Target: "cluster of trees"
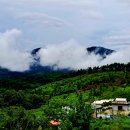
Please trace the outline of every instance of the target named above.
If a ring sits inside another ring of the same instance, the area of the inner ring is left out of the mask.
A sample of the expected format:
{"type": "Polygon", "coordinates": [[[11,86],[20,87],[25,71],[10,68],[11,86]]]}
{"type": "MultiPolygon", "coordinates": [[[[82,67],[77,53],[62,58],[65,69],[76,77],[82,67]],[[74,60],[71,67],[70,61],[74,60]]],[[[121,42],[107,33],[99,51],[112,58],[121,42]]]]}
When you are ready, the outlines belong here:
{"type": "Polygon", "coordinates": [[[2,117],[0,124],[0,129],[3,130],[32,130],[30,129],[36,130],[40,129],[45,130],[49,129],[56,130],[60,129],[67,130],[71,129],[80,130],[85,130],[85,129],[89,130],[90,128],[91,119],[92,119],[91,115],[93,112],[93,111],[90,104],[85,104],[84,100],[83,102],[82,94],[78,94],[77,97],[78,97],[78,101],[77,104],[67,111],[66,111],[60,106],[58,106],[54,104],[48,104],[44,110],[43,110],[45,114],[43,116],[39,117],[37,117],[29,112],[25,111],[26,110],[20,107],[10,107],[3,110],[3,113],[0,113],[0,117],[2,117]],[[59,122],[59,124],[55,126],[51,125],[50,122],[51,120],[55,120],[55,121],[59,122]]]}
{"type": "Polygon", "coordinates": [[[101,72],[114,71],[130,71],[130,62],[126,64],[122,63],[115,63],[107,65],[104,65],[100,67],[99,66],[91,68],[90,66],[88,69],[82,69],[72,73],[79,75],[88,73],[88,74],[101,72]]]}
{"type": "Polygon", "coordinates": [[[30,114],[32,113],[26,111],[21,107],[11,107],[7,108],[2,111],[1,110],[0,117],[0,130],[32,130],[30,129],[34,130],[38,130],[39,124],[40,123],[38,118],[33,114],[30,114]]]}
{"type": "Polygon", "coordinates": [[[8,90],[0,89],[0,108],[2,108],[12,106],[21,106],[28,110],[38,108],[42,105],[46,103],[48,99],[47,99],[45,95],[40,95],[39,93],[35,94],[37,93],[34,93],[27,91],[20,90],[18,91],[12,89],[8,90]]]}

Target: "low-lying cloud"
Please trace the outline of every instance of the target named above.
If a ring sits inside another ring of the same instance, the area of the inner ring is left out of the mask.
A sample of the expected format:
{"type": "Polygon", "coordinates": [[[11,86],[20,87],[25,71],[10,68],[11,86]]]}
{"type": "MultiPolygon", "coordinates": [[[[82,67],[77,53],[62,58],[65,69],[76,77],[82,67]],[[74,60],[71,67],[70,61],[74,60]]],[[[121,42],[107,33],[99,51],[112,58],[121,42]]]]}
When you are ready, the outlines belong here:
{"type": "Polygon", "coordinates": [[[88,54],[85,47],[76,42],[72,40],[71,41],[62,43],[62,44],[57,45],[53,45],[49,46],[49,44],[47,47],[40,50],[39,55],[41,59],[41,65],[45,66],[52,65],[57,65],[58,68],[69,68],[77,70],[83,68],[81,69],[85,69],[89,67],[100,66],[117,62],[120,63],[126,63],[130,61],[129,55],[130,53],[130,48],[125,49],[127,50],[122,50],[115,52],[108,56],[107,57],[106,59],[102,60],[102,57],[93,53],[92,54],[88,54]]]}
{"type": "Polygon", "coordinates": [[[47,48],[41,49],[41,51],[39,53],[41,60],[41,65],[46,65],[44,66],[53,65],[57,65],[59,69],[60,68],[66,68],[77,69],[86,68],[90,66],[93,66],[99,62],[97,61],[101,59],[101,57],[97,56],[93,55],[95,54],[89,55],[87,52],[85,47],[79,44],[72,40],[71,41],[62,43],[63,44],[47,46],[47,48]]]}
{"type": "MultiPolygon", "coordinates": [[[[130,47],[127,46],[127,49],[120,49],[108,56],[104,59],[99,55],[95,55],[94,53],[90,54],[89,54],[86,49],[88,45],[84,46],[80,44],[74,40],[71,40],[66,42],[58,44],[52,44],[45,47],[47,48],[43,48],[39,51],[38,55],[40,56],[40,64],[43,66],[52,66],[56,65],[56,67],[61,69],[68,68],[76,70],[81,69],[86,69],[89,67],[100,66],[117,62],[120,63],[126,63],[130,61],[130,47]]],[[[31,62],[32,63],[33,62],[32,59],[30,52],[23,52],[19,50],[18,45],[19,43],[20,45],[20,41],[22,33],[20,30],[16,29],[12,29],[0,34],[0,67],[6,68],[12,71],[22,71],[29,70],[31,62]]]]}
{"type": "Polygon", "coordinates": [[[25,52],[21,52],[17,47],[17,45],[22,34],[22,32],[20,30],[16,29],[11,29],[13,30],[9,30],[3,33],[0,33],[0,67],[10,69],[8,70],[15,71],[24,71],[29,69],[29,66],[31,62],[31,57],[29,53],[25,52]]]}

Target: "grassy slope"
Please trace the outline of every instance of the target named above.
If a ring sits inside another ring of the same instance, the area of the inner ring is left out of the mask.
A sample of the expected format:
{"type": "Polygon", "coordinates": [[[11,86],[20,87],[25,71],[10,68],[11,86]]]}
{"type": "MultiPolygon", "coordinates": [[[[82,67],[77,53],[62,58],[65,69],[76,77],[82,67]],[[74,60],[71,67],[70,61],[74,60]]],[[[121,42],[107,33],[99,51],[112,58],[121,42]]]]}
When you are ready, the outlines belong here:
{"type": "Polygon", "coordinates": [[[125,81],[125,72],[102,72],[104,73],[87,74],[86,74],[72,78],[68,78],[57,82],[55,82],[41,86],[41,87],[36,88],[37,91],[39,91],[43,92],[47,94],[50,94],[54,92],[54,95],[60,95],[65,93],[69,94],[67,93],[74,92],[76,90],[83,90],[83,91],[87,90],[91,90],[94,86],[98,87],[102,85],[112,86],[121,85],[121,83],[124,79],[125,81]]]}
{"type": "MultiPolygon", "coordinates": [[[[70,105],[70,106],[75,104],[76,102],[76,92],[82,91],[81,92],[83,93],[84,101],[92,100],[90,101],[92,101],[96,99],[102,99],[106,98],[107,99],[112,98],[121,97],[120,93],[119,92],[122,88],[124,91],[125,87],[127,90],[129,87],[129,75],[127,75],[128,77],[126,78],[126,73],[124,72],[102,72],[104,73],[86,74],[80,76],[69,78],[59,81],[44,85],[37,88],[36,89],[35,91],[38,92],[43,93],[47,95],[51,95],[49,100],[48,102],[52,104],[56,104],[60,106],[70,105]],[[96,94],[92,96],[91,97],[91,92],[92,94],[94,90],[96,94]]],[[[40,112],[39,111],[42,111],[42,109],[38,109],[40,110],[38,111],[36,109],[36,113],[38,116],[40,112]]],[[[128,94],[127,98],[129,96],[128,94]]],[[[44,107],[43,105],[42,107],[44,107]]]]}
{"type": "MultiPolygon", "coordinates": [[[[36,88],[28,91],[30,91],[38,93],[49,96],[49,100],[48,100],[47,104],[55,104],[55,106],[63,106],[67,105],[72,106],[75,104],[77,99],[76,92],[82,92],[84,101],[92,101],[96,99],[100,99],[107,98],[107,99],[111,98],[122,97],[128,97],[126,98],[130,99],[129,92],[130,94],[130,83],[129,78],[130,80],[130,74],[122,71],[116,72],[112,71],[114,72],[103,72],[91,74],[85,74],[78,76],[70,78],[66,78],[62,80],[53,82],[36,88]]],[[[97,122],[98,127],[99,126],[101,126],[105,127],[100,129],[106,129],[115,128],[118,130],[119,127],[117,126],[120,124],[123,129],[124,125],[126,125],[129,129],[129,123],[130,121],[126,119],[125,120],[120,119],[118,122],[114,121],[108,122],[97,122]],[[121,121],[124,123],[120,123],[121,121]]],[[[43,109],[46,107],[46,103],[39,108],[37,109],[27,110],[32,113],[33,113],[38,117],[44,115],[43,109]]],[[[4,109],[0,109],[0,113],[5,114],[4,109]]]]}

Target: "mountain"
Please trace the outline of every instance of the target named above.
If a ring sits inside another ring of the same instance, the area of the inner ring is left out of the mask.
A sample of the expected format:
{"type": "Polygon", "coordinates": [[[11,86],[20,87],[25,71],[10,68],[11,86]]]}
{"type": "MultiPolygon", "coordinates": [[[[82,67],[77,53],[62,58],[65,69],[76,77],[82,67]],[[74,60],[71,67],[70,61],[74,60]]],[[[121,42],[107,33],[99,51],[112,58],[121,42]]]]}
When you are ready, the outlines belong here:
{"type": "MultiPolygon", "coordinates": [[[[89,55],[90,54],[95,53],[93,54],[98,55],[99,55],[103,58],[105,58],[109,55],[110,55],[114,52],[116,51],[114,50],[113,50],[106,48],[98,46],[94,46],[90,47],[86,48],[86,49],[89,55]]],[[[38,57],[38,52],[41,51],[39,50],[43,48],[37,48],[33,50],[32,49],[31,54],[32,56],[35,61],[39,61],[40,59],[39,55],[38,57]]]]}
{"type": "Polygon", "coordinates": [[[40,60],[40,58],[37,54],[41,48],[35,48],[37,49],[33,49],[31,52],[32,58],[33,56],[34,61],[39,62],[40,60]]]}
{"type": "MultiPolygon", "coordinates": [[[[69,68],[60,69],[56,66],[58,65],[46,66],[41,66],[40,63],[40,58],[38,54],[38,52],[39,52],[41,48],[36,48],[34,49],[30,52],[33,59],[33,61],[31,65],[30,66],[30,70],[28,70],[24,72],[20,73],[21,72],[12,72],[7,69],[3,68],[0,67],[0,77],[3,76],[1,77],[6,76],[22,76],[26,75],[39,74],[47,74],[53,72],[63,72],[74,71],[69,69],[69,68]],[[56,68],[58,69],[55,69],[56,68]]],[[[95,53],[93,54],[98,55],[99,55],[103,58],[102,59],[106,58],[106,57],[116,51],[102,47],[93,46],[91,47],[86,48],[86,50],[88,53],[89,54],[95,53]]]]}
{"type": "Polygon", "coordinates": [[[92,46],[94,47],[88,47],[87,50],[89,54],[94,53],[96,55],[100,55],[103,59],[107,57],[107,56],[112,54],[112,53],[116,51],[102,47],[92,46]]]}
{"type": "MultiPolygon", "coordinates": [[[[65,71],[69,71],[71,70],[67,68],[63,69],[58,69],[58,68],[57,65],[47,66],[41,66],[40,63],[40,58],[38,54],[38,52],[43,48],[35,48],[35,49],[31,51],[31,55],[32,55],[34,61],[30,67],[30,71],[33,72],[48,73],[54,71],[63,71],[67,72],[65,71]],[[55,69],[56,67],[57,69],[55,69]]],[[[95,55],[99,55],[103,58],[102,59],[106,58],[106,57],[116,51],[102,47],[94,46],[91,47],[89,47],[85,50],[87,50],[88,54],[94,53],[95,55]]]]}
{"type": "Polygon", "coordinates": [[[56,64],[55,64],[51,66],[41,66],[40,63],[40,58],[38,54],[38,52],[41,51],[39,50],[43,48],[36,48],[32,50],[31,53],[33,61],[34,62],[30,65],[30,69],[29,72],[32,73],[39,73],[46,74],[54,71],[55,72],[67,72],[71,70],[67,68],[68,69],[64,68],[66,69],[59,69],[56,64]]]}

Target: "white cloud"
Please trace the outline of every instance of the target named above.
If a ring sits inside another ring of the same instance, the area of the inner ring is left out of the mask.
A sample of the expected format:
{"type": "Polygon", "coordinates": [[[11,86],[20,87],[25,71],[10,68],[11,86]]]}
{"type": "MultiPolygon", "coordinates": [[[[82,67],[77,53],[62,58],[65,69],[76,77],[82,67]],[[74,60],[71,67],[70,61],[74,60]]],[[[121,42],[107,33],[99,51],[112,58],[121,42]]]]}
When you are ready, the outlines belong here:
{"type": "Polygon", "coordinates": [[[62,20],[56,17],[50,16],[46,14],[42,13],[38,13],[34,12],[34,13],[32,12],[28,13],[30,12],[25,12],[27,13],[17,14],[18,15],[17,18],[23,21],[23,22],[28,24],[28,25],[32,24],[33,26],[36,25],[40,27],[54,27],[59,28],[63,27],[70,24],[67,24],[67,22],[65,22],[62,20]]]}
{"type": "MultiPolygon", "coordinates": [[[[26,0],[12,1],[10,4],[9,0],[1,0],[0,2],[2,6],[0,7],[2,8],[6,8],[6,10],[13,11],[15,13],[16,10],[18,10],[18,12],[26,12],[33,9],[33,12],[39,12],[37,11],[44,13],[41,11],[44,11],[44,7],[46,10],[46,8],[50,9],[50,13],[52,9],[52,12],[55,13],[55,10],[58,10],[62,12],[63,10],[68,11],[70,11],[71,14],[74,10],[74,14],[75,12],[78,16],[77,11],[82,17],[82,15],[89,16],[88,18],[99,18],[103,16],[101,11],[99,10],[100,6],[100,0],[95,1],[95,0],[77,0],[36,0],[26,0]]],[[[46,17],[50,17],[52,16],[48,16],[46,17]]],[[[35,13],[34,15],[36,15],[35,13]]],[[[54,18],[55,20],[55,17],[54,18]]]]}
{"type": "Polygon", "coordinates": [[[79,69],[84,68],[84,69],[90,66],[95,66],[101,58],[101,57],[93,55],[95,54],[89,55],[88,55],[85,47],[80,45],[81,44],[76,43],[74,40],[70,40],[70,41],[62,43],[62,44],[46,46],[48,47],[40,50],[39,54],[41,59],[41,63],[43,66],[50,65],[56,65],[60,68],[64,68],[79,69]]]}
{"type": "Polygon", "coordinates": [[[82,46],[78,43],[73,40],[70,40],[70,41],[62,43],[63,44],[53,45],[47,46],[47,47],[40,50],[39,55],[41,59],[41,65],[46,66],[58,65],[56,66],[59,68],[69,68],[77,70],[80,69],[86,69],[89,67],[100,66],[109,64],[114,63],[128,63],[130,60],[130,56],[129,58],[130,52],[130,47],[124,50],[123,49],[113,53],[111,55],[107,56],[107,58],[103,60],[101,60],[102,58],[98,55],[92,54],[88,54],[84,46],[82,46]]]}
{"type": "Polygon", "coordinates": [[[21,52],[17,49],[17,43],[19,39],[21,36],[21,31],[20,31],[16,29],[11,29],[13,30],[7,30],[6,32],[2,33],[0,33],[0,66],[4,68],[7,68],[13,71],[24,71],[28,69],[29,69],[29,65],[31,61],[30,54],[21,52]]]}
{"type": "MultiPolygon", "coordinates": [[[[130,61],[130,56],[129,58],[130,52],[130,48],[129,46],[126,50],[122,49],[108,56],[106,59],[102,60],[101,61],[101,57],[98,55],[92,54],[88,54],[86,50],[87,45],[85,46],[83,46],[74,40],[72,40],[59,44],[48,45],[47,47],[40,50],[39,55],[41,60],[40,61],[41,65],[44,66],[48,66],[57,65],[58,68],[69,68],[77,70],[83,68],[81,69],[86,69],[89,67],[100,66],[117,62],[120,63],[126,63],[130,61]]],[[[29,67],[29,66],[32,61],[30,54],[31,53],[24,52],[20,52],[18,48],[17,47],[17,43],[19,43],[19,40],[21,36],[21,31],[17,30],[18,29],[13,29],[0,34],[0,46],[1,44],[0,53],[0,66],[6,68],[7,68],[13,71],[24,71],[30,68],[29,67]]]]}
{"type": "Polygon", "coordinates": [[[115,53],[114,53],[106,58],[106,59],[102,61],[101,65],[115,63],[115,62],[118,63],[128,63],[130,60],[130,55],[129,57],[130,53],[130,47],[124,49],[122,49],[118,51],[115,53]]]}

